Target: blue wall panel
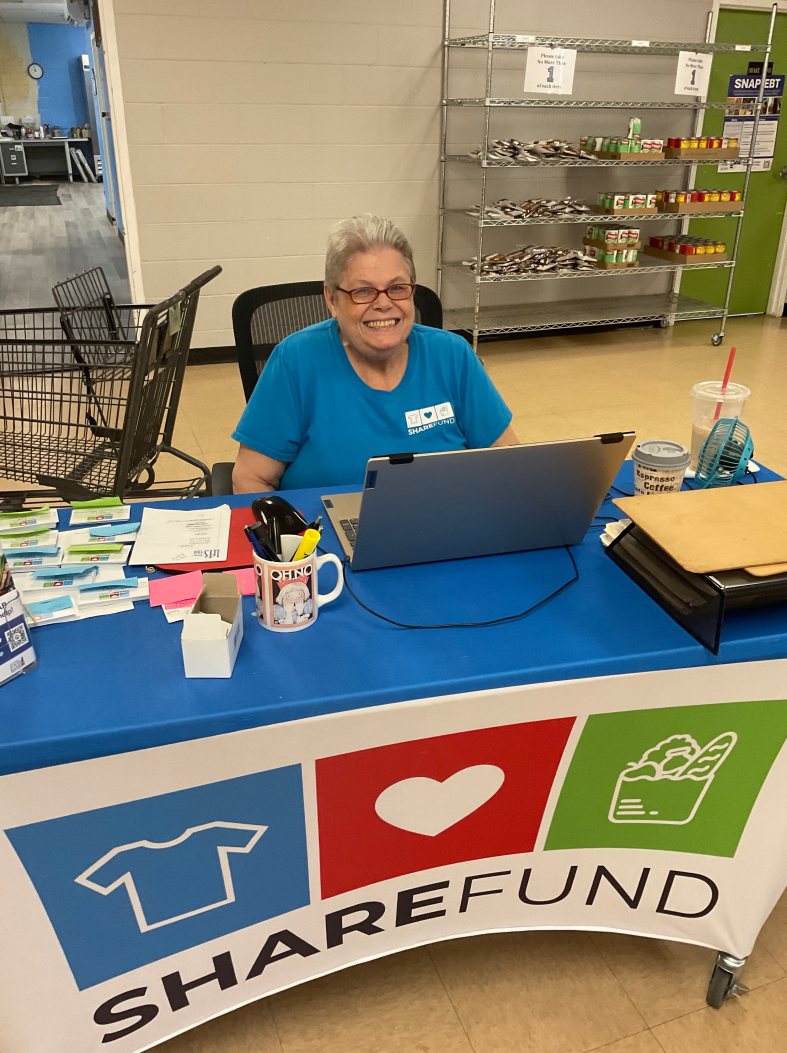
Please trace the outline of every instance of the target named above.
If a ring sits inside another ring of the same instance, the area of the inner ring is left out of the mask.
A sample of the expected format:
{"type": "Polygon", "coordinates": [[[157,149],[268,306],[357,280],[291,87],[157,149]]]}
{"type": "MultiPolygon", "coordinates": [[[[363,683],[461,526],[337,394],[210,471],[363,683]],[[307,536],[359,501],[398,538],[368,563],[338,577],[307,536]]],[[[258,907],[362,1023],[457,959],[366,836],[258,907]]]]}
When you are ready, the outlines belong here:
{"type": "Polygon", "coordinates": [[[85,27],[64,24],[28,23],[28,35],[32,59],[43,67],[44,74],[39,83],[39,114],[42,123],[59,126],[66,135],[71,127],[82,127],[88,120],[88,114],[84,80],[81,65],[81,54],[90,54],[90,44],[85,27]]]}

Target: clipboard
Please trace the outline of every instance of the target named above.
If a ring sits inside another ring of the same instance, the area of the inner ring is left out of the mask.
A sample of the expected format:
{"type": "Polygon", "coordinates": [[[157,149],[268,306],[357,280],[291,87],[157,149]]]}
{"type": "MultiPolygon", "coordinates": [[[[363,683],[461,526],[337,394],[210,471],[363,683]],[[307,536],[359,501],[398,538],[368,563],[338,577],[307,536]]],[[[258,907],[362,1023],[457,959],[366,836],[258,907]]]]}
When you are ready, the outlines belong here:
{"type": "Polygon", "coordinates": [[[614,499],[614,504],[643,530],[685,570],[700,574],[744,568],[758,577],[779,573],[772,565],[787,563],[787,480],[773,482],[614,499]]]}

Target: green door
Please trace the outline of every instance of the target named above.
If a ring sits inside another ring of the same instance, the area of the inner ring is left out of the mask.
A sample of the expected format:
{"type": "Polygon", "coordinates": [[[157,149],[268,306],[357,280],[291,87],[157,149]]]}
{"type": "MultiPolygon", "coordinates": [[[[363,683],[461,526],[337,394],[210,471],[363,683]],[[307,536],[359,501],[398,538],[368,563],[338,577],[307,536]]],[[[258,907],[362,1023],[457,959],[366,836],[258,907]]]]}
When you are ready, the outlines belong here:
{"type": "MultiPolygon", "coordinates": [[[[786,115],[780,118],[773,163],[770,172],[752,172],[746,205],[730,304],[731,314],[765,313],[767,306],[787,200],[787,180],[779,178],[779,172],[787,163],[787,133],[784,126],[786,115]]],[[[721,9],[719,13],[716,35],[716,42],[765,43],[771,14],[764,12],[721,9]]],[[[726,99],[730,75],[747,73],[749,61],[762,61],[762,54],[740,52],[714,56],[708,98],[713,101],[726,99]]],[[[689,274],[684,271],[680,289],[681,293],[720,305],[724,302],[727,272],[720,269],[689,274]]],[[[731,252],[737,220],[732,219],[694,220],[689,225],[691,235],[724,240],[731,252]]],[[[702,165],[697,168],[696,186],[742,189],[745,175],[718,173],[716,165],[702,165]]],[[[778,14],[776,21],[771,59],[774,74],[787,73],[787,14],[778,14]]],[[[723,111],[706,111],[703,129],[703,135],[722,135],[723,111]]]]}

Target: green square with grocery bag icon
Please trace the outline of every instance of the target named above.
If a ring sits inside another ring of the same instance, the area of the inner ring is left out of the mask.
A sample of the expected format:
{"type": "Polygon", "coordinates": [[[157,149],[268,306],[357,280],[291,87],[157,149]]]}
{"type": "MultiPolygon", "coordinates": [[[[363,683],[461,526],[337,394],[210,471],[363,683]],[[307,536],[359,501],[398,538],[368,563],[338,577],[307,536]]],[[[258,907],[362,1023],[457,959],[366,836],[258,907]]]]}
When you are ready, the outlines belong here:
{"type": "Polygon", "coordinates": [[[592,715],[587,720],[564,781],[545,844],[545,850],[576,848],[642,848],[732,857],[769,770],[787,738],[787,701],[775,700],[640,710],[592,715]]]}

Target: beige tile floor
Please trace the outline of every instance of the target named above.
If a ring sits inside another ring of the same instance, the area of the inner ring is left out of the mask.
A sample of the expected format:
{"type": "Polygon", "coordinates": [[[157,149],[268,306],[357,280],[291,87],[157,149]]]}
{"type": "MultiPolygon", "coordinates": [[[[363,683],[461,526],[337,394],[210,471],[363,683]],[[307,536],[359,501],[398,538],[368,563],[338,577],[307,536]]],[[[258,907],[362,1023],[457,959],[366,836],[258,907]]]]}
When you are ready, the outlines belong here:
{"type": "MultiPolygon", "coordinates": [[[[479,936],[417,949],[341,972],[241,1009],[160,1046],[162,1053],[588,1053],[741,1053],[784,1053],[787,1042],[787,893],[765,925],[744,977],[752,992],[716,1011],[705,1006],[704,996],[715,953],[702,948],[605,933],[544,932],[479,936]]],[[[482,349],[487,369],[513,411],[515,427],[521,440],[569,437],[631,427],[641,437],[667,437],[687,442],[690,434],[690,387],[698,380],[721,378],[730,343],[738,346],[734,378],[752,387],[753,395],[746,416],[754,435],[756,457],[787,475],[787,321],[751,317],[730,322],[726,347],[711,347],[712,322],[684,323],[674,329],[550,337],[488,345],[482,349]]],[[[234,459],[236,447],[228,437],[244,405],[235,365],[189,368],[179,419],[177,444],[207,462],[234,459]]]]}

